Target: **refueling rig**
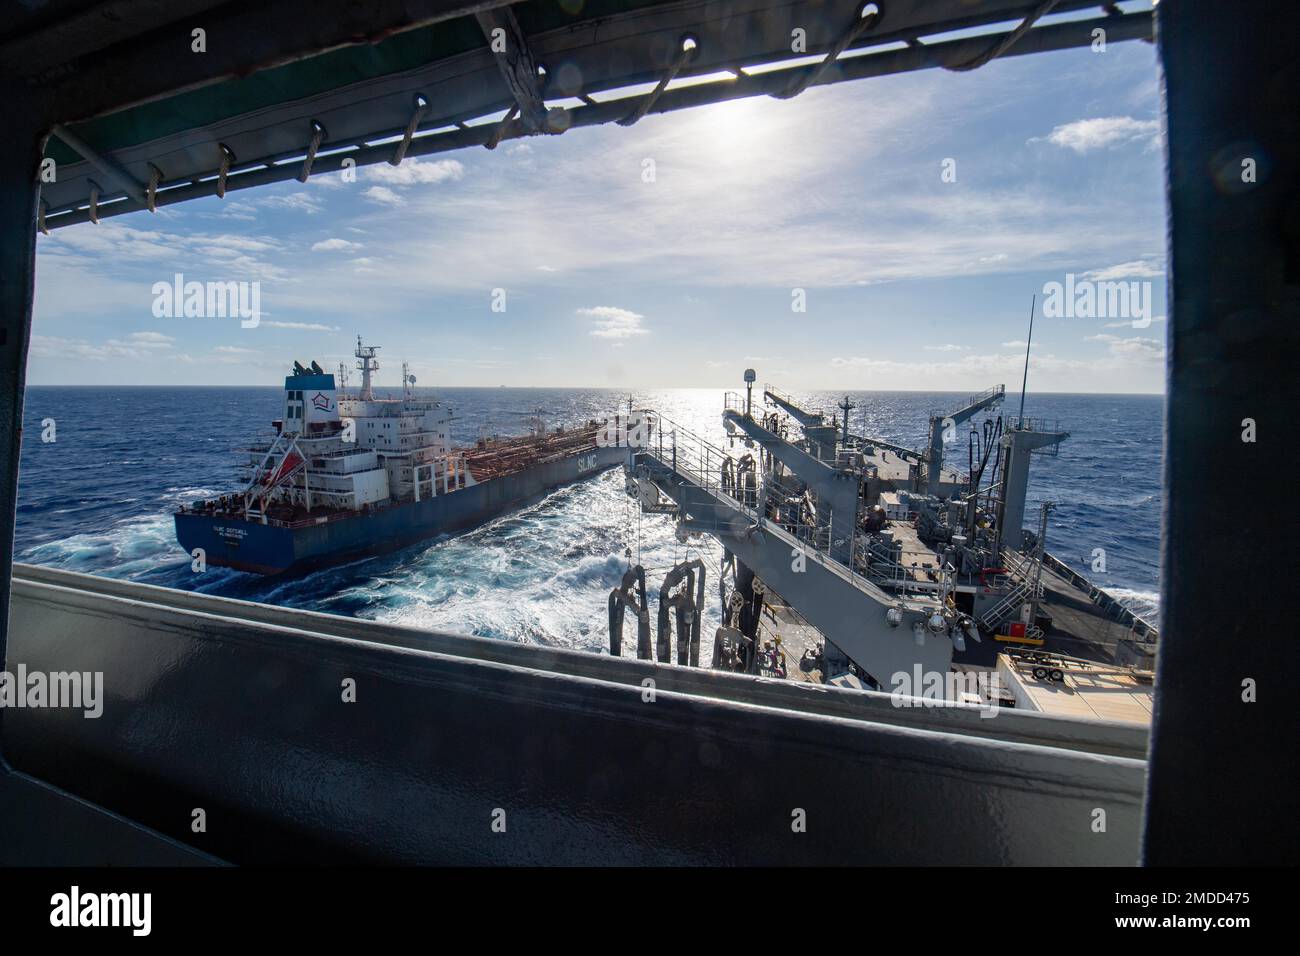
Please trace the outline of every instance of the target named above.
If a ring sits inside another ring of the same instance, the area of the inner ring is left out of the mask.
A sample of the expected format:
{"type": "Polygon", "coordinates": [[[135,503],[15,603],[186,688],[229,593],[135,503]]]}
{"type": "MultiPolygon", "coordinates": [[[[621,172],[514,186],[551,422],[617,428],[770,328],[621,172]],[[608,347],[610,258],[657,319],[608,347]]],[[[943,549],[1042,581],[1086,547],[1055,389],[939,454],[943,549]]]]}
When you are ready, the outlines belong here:
{"type": "MultiPolygon", "coordinates": [[[[722,625],[713,637],[712,667],[787,677],[781,640],[764,640],[764,614],[777,606],[822,639],[804,652],[800,670],[822,680],[884,690],[902,674],[941,674],[965,667],[992,668],[1003,650],[1055,679],[1072,668],[1120,667],[1142,676],[1152,671],[1157,631],[1045,550],[1050,501],[1040,507],[1035,531],[1023,528],[1030,464],[1035,454],[1054,454],[1069,434],[1041,419],[994,415],[1006,395],[1002,384],[967,398],[954,411],[931,413],[927,446],[921,451],[849,430],[850,399],[842,401],[843,418],[804,408],[774,386],[764,386],[759,407],[754,406],[754,370],[745,371],[745,394],[727,392],[722,417],[730,449],[722,449],[648,408],[611,419],[609,438],[627,447],[626,489],[644,512],[675,516],[679,541],[707,533],[722,543],[722,625]],[[944,460],[965,444],[967,471],[951,468],[944,460]]],[[[645,571],[632,565],[610,596],[610,652],[621,655],[625,609],[637,616],[637,657],[670,662],[675,621],[679,664],[695,666],[700,656],[700,614],[704,599],[704,566],[698,560],[672,568],[660,591],[657,638],[652,649],[645,571]]]]}

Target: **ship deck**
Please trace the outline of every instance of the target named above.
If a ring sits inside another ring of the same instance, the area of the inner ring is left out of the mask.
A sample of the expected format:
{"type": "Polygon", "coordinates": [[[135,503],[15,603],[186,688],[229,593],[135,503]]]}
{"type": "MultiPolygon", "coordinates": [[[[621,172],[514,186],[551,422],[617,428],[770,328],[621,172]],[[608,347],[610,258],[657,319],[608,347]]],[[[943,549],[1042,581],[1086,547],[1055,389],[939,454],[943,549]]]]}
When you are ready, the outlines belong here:
{"type": "Polygon", "coordinates": [[[534,435],[483,440],[473,447],[462,449],[467,465],[477,481],[485,481],[515,472],[532,465],[597,449],[598,424],[589,422],[576,429],[550,432],[543,437],[534,435]]]}
{"type": "MultiPolygon", "coordinates": [[[[1149,723],[1150,685],[1142,679],[1141,663],[1118,651],[1123,642],[1135,640],[1134,627],[1091,599],[1089,594],[1062,575],[1045,565],[1042,573],[1043,595],[1039,608],[1052,618],[1041,645],[992,639],[968,643],[966,651],[954,655],[954,669],[995,669],[1008,654],[1028,653],[1089,660],[1097,665],[1138,665],[1138,676],[1088,678],[1076,689],[1076,673],[1069,671],[1068,686],[1035,680],[1030,676],[1021,675],[1029,699],[1037,702],[1035,709],[1071,716],[1095,716],[1149,723]],[[1087,702],[1075,700],[1076,691],[1086,691],[1087,702]],[[1118,700],[1120,695],[1134,698],[1128,704],[1118,700]],[[1109,704],[1104,695],[1116,699],[1109,704]]],[[[805,650],[821,648],[825,637],[778,595],[771,594],[760,623],[759,636],[765,642],[779,636],[787,657],[787,680],[821,684],[826,676],[817,670],[805,671],[798,665],[805,650]]]]}
{"type": "Polygon", "coordinates": [[[980,645],[969,646],[963,660],[990,666],[995,662],[997,653],[1010,649],[1023,648],[1087,659],[1101,663],[1124,663],[1124,655],[1120,650],[1121,642],[1134,640],[1133,628],[1111,612],[1094,602],[1086,592],[1045,566],[1042,572],[1043,596],[1039,603],[1040,612],[1051,616],[1051,624],[1045,631],[1041,646],[1022,641],[987,640],[980,645]]]}
{"type": "MultiPolygon", "coordinates": [[[[453,449],[453,453],[462,453],[475,482],[481,483],[510,475],[531,466],[596,450],[598,429],[595,422],[588,422],[575,429],[555,430],[541,437],[535,435],[498,437],[482,440],[472,447],[453,449]]],[[[316,504],[310,511],[301,505],[277,501],[266,508],[266,524],[292,529],[349,518],[411,503],[414,499],[409,496],[368,507],[361,511],[316,504]]],[[[197,514],[231,521],[260,520],[260,515],[246,519],[242,503],[242,494],[237,492],[190,506],[181,505],[179,514],[197,514]]]]}
{"type": "MultiPolygon", "coordinates": [[[[1118,643],[1135,638],[1133,625],[1121,619],[1120,614],[1100,605],[1080,583],[1081,575],[1075,581],[1053,568],[1049,560],[1042,569],[1043,596],[1040,602],[1040,610],[1051,616],[1052,622],[1045,634],[1041,650],[1113,664],[1118,643]]],[[[910,521],[892,520],[885,525],[902,546],[902,562],[916,582],[936,581],[941,559],[934,549],[922,542],[910,521]]],[[[877,446],[866,458],[881,480],[897,489],[907,489],[910,465],[895,452],[877,446]]],[[[967,651],[958,656],[963,662],[986,667],[994,667],[998,652],[1014,645],[1004,642],[987,640],[982,644],[968,644],[967,651]]],[[[941,472],[941,486],[954,486],[966,480],[956,469],[944,465],[941,472]]],[[[1137,628],[1139,634],[1150,627],[1139,621],[1137,628]]]]}

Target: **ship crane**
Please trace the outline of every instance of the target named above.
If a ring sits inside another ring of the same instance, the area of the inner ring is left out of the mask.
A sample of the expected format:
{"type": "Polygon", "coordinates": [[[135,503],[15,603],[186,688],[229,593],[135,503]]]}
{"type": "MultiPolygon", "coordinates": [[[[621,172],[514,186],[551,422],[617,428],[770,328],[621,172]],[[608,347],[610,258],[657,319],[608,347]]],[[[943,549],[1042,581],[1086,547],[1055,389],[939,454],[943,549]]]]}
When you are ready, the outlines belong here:
{"type": "MultiPolygon", "coordinates": [[[[910,673],[917,664],[926,672],[947,673],[965,617],[921,589],[891,594],[857,571],[852,564],[861,475],[833,463],[838,423],[820,425],[828,432],[829,460],[820,457],[820,446],[809,441],[809,449],[781,438],[749,415],[744,398],[728,395],[723,421],[729,432],[738,432],[771,455],[812,494],[817,526],[810,541],[769,515],[766,491],[745,492],[728,453],[652,412],[655,440],[627,448],[628,490],[646,504],[664,497],[671,502],[685,530],[708,533],[719,541],[736,565],[787,600],[826,640],[827,661],[846,668],[850,661],[880,687],[899,671],[910,673]]],[[[780,396],[782,405],[797,406],[780,396]]]]}
{"type": "MultiPolygon", "coordinates": [[[[834,444],[838,430],[836,424],[826,425],[824,412],[818,411],[809,411],[796,404],[790,397],[769,384],[764,391],[765,400],[789,414],[802,428],[812,447],[816,449],[829,448],[829,453],[819,455],[829,460],[834,460],[834,444]]],[[[872,445],[890,450],[906,461],[914,461],[922,458],[915,450],[874,436],[850,435],[845,427],[845,445],[872,445]]]]}
{"type": "Polygon", "coordinates": [[[816,495],[818,529],[831,537],[830,556],[848,566],[851,561],[852,534],[855,526],[859,492],[857,476],[834,467],[823,460],[810,454],[732,409],[727,409],[722,416],[727,431],[738,428],[803,481],[816,495]],[[832,527],[832,517],[838,526],[832,527]]]}
{"type": "Polygon", "coordinates": [[[933,496],[939,496],[945,441],[953,440],[957,428],[982,411],[990,409],[1001,403],[1005,396],[1005,385],[1000,384],[969,398],[961,408],[947,415],[931,414],[929,424],[929,447],[926,459],[926,493],[933,496]]]}
{"type": "Polygon", "coordinates": [[[833,460],[835,456],[835,447],[837,428],[835,422],[827,423],[823,412],[806,410],[798,405],[787,395],[769,384],[764,389],[764,398],[767,403],[774,405],[789,414],[801,427],[815,456],[823,460],[833,460]]]}

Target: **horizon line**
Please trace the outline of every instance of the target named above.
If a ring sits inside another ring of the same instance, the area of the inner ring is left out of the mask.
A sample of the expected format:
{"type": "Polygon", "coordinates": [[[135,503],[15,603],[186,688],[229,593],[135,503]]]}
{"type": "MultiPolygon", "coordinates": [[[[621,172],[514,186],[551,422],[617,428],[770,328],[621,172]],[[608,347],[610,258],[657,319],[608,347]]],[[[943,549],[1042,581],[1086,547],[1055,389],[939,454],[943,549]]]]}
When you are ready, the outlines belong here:
{"type": "MultiPolygon", "coordinates": [[[[450,388],[475,389],[581,390],[625,392],[629,390],[739,390],[744,387],[742,383],[734,386],[720,385],[666,385],[662,386],[642,385],[620,386],[596,385],[510,385],[506,384],[486,385],[416,385],[415,390],[434,390],[450,388]]],[[[134,389],[190,389],[213,388],[284,390],[282,386],[266,384],[204,384],[50,383],[25,383],[23,388],[111,388],[134,389]]],[[[784,389],[808,392],[859,392],[932,394],[937,393],[969,394],[978,386],[955,388],[920,389],[910,388],[841,388],[825,387],[813,388],[783,385],[784,389]]],[[[1111,391],[1077,392],[1036,391],[1026,393],[1027,397],[1038,395],[1166,397],[1167,391],[1111,391]]],[[[372,385],[376,391],[400,390],[403,386],[399,383],[390,386],[372,385]]],[[[1008,391],[1008,396],[1021,394],[1008,391]]],[[[355,391],[357,386],[347,386],[355,391]]]]}

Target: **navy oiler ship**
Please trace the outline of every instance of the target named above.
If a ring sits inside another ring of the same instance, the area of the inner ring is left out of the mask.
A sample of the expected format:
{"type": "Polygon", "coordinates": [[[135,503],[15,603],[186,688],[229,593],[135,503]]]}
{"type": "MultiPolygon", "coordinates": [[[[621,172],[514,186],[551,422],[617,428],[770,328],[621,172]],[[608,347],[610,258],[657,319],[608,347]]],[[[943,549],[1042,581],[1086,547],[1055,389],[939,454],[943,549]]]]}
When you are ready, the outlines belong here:
{"type": "Polygon", "coordinates": [[[296,572],[397,549],[440,534],[468,529],[554,489],[624,461],[626,449],[601,444],[595,420],[577,428],[548,430],[540,416],[533,417],[531,434],[509,438],[481,436],[473,447],[453,448],[447,433],[452,411],[438,400],[413,395],[414,378],[403,369],[401,398],[375,398],[372,386],[377,346],[366,346],[358,336],[356,354],[363,384],[356,397],[339,396],[335,378],[313,361],[308,368],[295,361],[293,373],[285,378],[283,416],[272,423],[276,433],[269,443],[250,448],[248,483],[242,490],[180,508],[174,517],[178,541],[186,551],[210,564],[265,574],[296,572]]]}

